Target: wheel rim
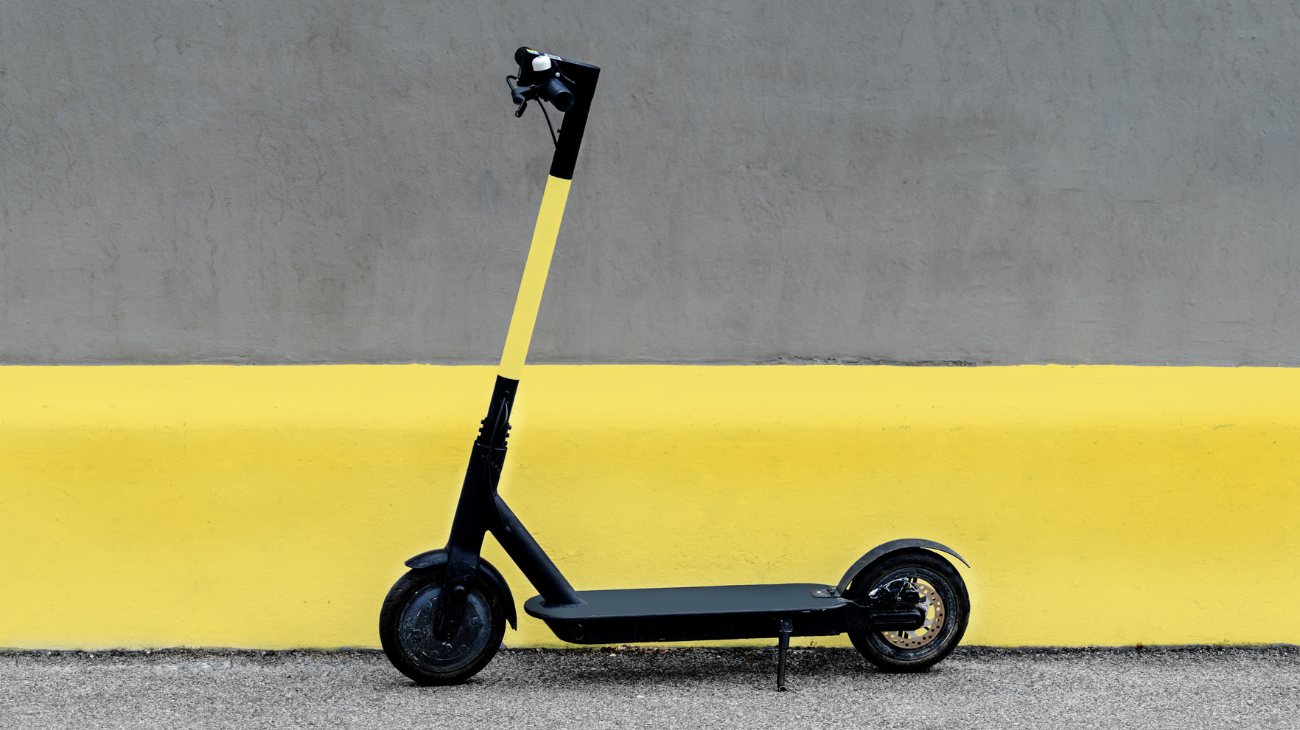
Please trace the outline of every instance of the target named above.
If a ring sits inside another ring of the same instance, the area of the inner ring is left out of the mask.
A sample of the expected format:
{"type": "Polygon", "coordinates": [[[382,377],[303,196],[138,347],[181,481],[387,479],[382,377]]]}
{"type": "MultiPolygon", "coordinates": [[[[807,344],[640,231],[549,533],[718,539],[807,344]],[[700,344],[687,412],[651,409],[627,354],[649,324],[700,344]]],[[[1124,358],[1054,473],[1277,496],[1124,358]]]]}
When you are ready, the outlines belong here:
{"type": "Polygon", "coordinates": [[[913,577],[908,577],[920,594],[923,602],[921,606],[926,611],[926,622],[916,630],[880,632],[883,638],[890,644],[901,649],[917,649],[928,645],[938,638],[944,625],[946,617],[946,608],[942,597],[928,581],[913,577]]]}
{"type": "Polygon", "coordinates": [[[405,606],[398,627],[398,637],[402,651],[410,661],[428,671],[439,672],[453,671],[469,665],[486,649],[491,632],[491,615],[485,601],[476,591],[471,591],[467,598],[462,620],[456,633],[446,643],[437,639],[433,631],[434,606],[442,585],[430,585],[419,591],[405,606]]]}

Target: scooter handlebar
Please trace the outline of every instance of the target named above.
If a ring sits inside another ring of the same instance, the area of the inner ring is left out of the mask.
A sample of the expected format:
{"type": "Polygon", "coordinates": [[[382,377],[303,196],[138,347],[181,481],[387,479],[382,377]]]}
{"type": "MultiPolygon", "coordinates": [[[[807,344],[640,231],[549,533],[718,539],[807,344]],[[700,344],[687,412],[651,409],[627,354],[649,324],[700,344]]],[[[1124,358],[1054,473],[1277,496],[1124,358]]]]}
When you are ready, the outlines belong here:
{"type": "Polygon", "coordinates": [[[551,78],[542,83],[539,92],[539,96],[542,100],[550,102],[559,112],[567,112],[572,108],[574,101],[574,95],[564,83],[558,78],[551,78]]]}
{"type": "Polygon", "coordinates": [[[522,68],[530,63],[532,59],[540,55],[546,55],[526,47],[520,47],[515,52],[514,57],[516,64],[522,68]]]}
{"type": "Polygon", "coordinates": [[[582,64],[521,46],[515,53],[515,60],[519,67],[517,79],[519,87],[511,87],[512,100],[518,107],[517,116],[522,113],[527,101],[535,99],[551,103],[559,112],[568,112],[574,105],[577,82],[566,73],[566,69],[588,67],[582,64]]]}
{"type": "Polygon", "coordinates": [[[515,117],[521,116],[530,100],[548,102],[565,115],[561,132],[555,139],[556,149],[551,168],[551,175],[563,179],[571,179],[588,114],[600,71],[600,67],[544,53],[527,47],[519,47],[513,56],[519,67],[518,75],[507,77],[512,100],[517,105],[515,117]]]}

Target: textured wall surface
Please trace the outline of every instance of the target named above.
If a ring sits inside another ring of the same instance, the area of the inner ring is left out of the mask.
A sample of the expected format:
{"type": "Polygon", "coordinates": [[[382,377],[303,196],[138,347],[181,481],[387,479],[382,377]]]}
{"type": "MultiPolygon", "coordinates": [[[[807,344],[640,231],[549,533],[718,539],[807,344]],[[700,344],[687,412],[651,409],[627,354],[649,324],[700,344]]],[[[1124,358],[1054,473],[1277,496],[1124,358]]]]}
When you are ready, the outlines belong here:
{"type": "Polygon", "coordinates": [[[231,362],[492,362],[499,354],[549,158],[547,133],[536,111],[516,122],[504,90],[513,48],[524,43],[605,67],[533,349],[536,362],[759,362],[791,358],[922,361],[1300,365],[1300,272],[1295,265],[1300,207],[1300,10],[1290,1],[999,3],[915,1],[825,2],[354,2],[307,0],[201,3],[10,0],[0,8],[0,363],[231,362]]]}

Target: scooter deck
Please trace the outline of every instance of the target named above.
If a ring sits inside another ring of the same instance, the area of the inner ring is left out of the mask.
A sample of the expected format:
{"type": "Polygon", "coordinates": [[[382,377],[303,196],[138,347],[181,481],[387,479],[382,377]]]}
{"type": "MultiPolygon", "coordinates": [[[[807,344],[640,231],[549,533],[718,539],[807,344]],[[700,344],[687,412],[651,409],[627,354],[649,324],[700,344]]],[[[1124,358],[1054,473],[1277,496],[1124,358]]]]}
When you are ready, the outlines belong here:
{"type": "Polygon", "coordinates": [[[544,621],[561,640],[582,644],[764,638],[779,636],[781,620],[792,621],[794,636],[834,635],[866,625],[866,612],[845,598],[813,596],[813,591],[829,588],[819,583],[774,584],[583,591],[576,593],[584,604],[548,607],[538,595],[525,602],[525,612],[544,621]]]}

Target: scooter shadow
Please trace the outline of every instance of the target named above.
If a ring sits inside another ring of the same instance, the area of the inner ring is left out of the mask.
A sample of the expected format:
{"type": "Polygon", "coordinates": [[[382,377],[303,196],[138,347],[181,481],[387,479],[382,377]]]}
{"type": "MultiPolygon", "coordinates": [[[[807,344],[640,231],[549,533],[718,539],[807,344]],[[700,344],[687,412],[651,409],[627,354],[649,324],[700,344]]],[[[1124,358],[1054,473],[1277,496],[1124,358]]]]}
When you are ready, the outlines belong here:
{"type": "MultiPolygon", "coordinates": [[[[710,684],[720,687],[738,686],[769,689],[775,685],[777,669],[777,652],[776,648],[744,649],[620,649],[543,650],[501,650],[483,671],[459,687],[469,691],[485,690],[505,686],[520,688],[535,686],[555,691],[629,687],[695,687],[710,684]]],[[[852,679],[889,680],[900,676],[879,671],[852,649],[830,648],[803,649],[797,648],[789,651],[787,672],[792,683],[805,686],[828,681],[838,683],[852,679]]],[[[401,676],[393,678],[394,684],[411,684],[401,676]]],[[[452,688],[431,688],[443,692],[452,688]]]]}

